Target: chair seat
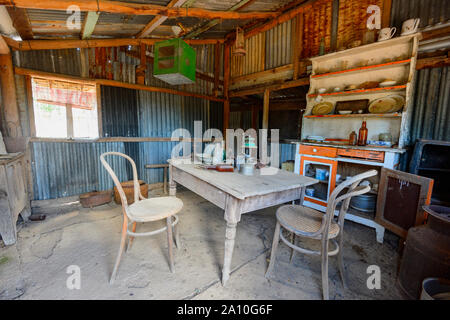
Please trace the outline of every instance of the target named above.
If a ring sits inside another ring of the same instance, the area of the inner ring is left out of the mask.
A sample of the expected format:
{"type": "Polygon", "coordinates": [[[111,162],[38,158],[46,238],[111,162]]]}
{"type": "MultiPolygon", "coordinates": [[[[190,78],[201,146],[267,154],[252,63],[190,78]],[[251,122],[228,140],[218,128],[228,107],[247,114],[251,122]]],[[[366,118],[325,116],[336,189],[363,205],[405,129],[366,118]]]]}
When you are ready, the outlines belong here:
{"type": "MultiPolygon", "coordinates": [[[[313,233],[318,231],[322,223],[322,219],[325,214],[316,210],[306,207],[298,205],[286,205],[279,208],[276,213],[278,220],[282,226],[286,227],[303,232],[313,233]]],[[[339,226],[332,218],[331,224],[329,230],[329,238],[334,238],[338,235],[339,231],[339,226]]]]}
{"type": "Polygon", "coordinates": [[[128,207],[128,215],[131,220],[138,222],[144,222],[155,221],[159,220],[164,219],[177,213],[181,210],[183,206],[183,202],[176,197],[170,196],[168,197],[156,197],[143,200],[134,203],[128,207]]]}

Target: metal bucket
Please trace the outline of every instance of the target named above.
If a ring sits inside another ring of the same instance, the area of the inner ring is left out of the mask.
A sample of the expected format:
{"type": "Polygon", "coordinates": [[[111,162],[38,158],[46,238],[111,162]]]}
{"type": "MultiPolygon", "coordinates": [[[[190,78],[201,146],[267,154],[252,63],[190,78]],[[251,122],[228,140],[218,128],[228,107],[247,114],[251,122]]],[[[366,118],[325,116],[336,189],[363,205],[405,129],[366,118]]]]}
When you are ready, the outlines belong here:
{"type": "Polygon", "coordinates": [[[350,202],[350,206],[351,208],[365,212],[371,213],[375,212],[376,205],[377,199],[377,194],[368,193],[367,194],[359,195],[352,197],[350,202]]]}
{"type": "Polygon", "coordinates": [[[450,300],[450,280],[445,279],[441,278],[425,278],[422,283],[422,292],[420,298],[422,300],[450,300]]]}

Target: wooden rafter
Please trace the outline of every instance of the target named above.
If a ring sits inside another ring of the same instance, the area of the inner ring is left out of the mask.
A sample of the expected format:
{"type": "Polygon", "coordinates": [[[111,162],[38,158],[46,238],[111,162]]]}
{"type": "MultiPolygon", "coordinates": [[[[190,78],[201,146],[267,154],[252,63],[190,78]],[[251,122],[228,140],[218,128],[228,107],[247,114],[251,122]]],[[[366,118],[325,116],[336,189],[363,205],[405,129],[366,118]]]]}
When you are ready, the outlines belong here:
{"type": "Polygon", "coordinates": [[[193,17],[207,19],[266,19],[273,18],[279,13],[273,12],[249,12],[217,11],[198,8],[167,8],[163,6],[150,4],[142,4],[126,2],[101,0],[80,0],[76,1],[70,0],[60,0],[56,1],[52,0],[0,0],[0,5],[13,6],[20,8],[24,8],[66,11],[70,5],[77,5],[81,11],[91,11],[117,13],[131,15],[161,15],[171,17],[193,17]]]}
{"type": "MultiPolygon", "coordinates": [[[[187,39],[195,37],[208,30],[215,26],[221,22],[221,19],[215,19],[211,21],[202,26],[197,29],[192,31],[183,38],[187,39]]],[[[238,11],[243,9],[253,3],[256,0],[242,0],[236,4],[229,9],[227,10],[230,11],[238,11]]]]}
{"type": "MultiPolygon", "coordinates": [[[[33,40],[20,42],[4,36],[4,39],[9,46],[15,50],[25,51],[34,50],[62,49],[81,48],[109,47],[132,46],[139,46],[142,44],[153,45],[157,42],[168,39],[128,39],[124,38],[118,39],[106,39],[84,40],[33,40]]],[[[224,39],[187,39],[186,43],[193,45],[210,44],[223,43],[224,39]]]]}
{"type": "Polygon", "coordinates": [[[6,7],[9,15],[10,16],[13,23],[14,28],[16,29],[23,41],[24,40],[29,40],[33,39],[33,34],[30,22],[27,11],[25,9],[10,7],[6,7]]]}
{"type": "Polygon", "coordinates": [[[81,37],[83,40],[88,39],[90,38],[94,30],[98,20],[100,13],[98,12],[91,11],[86,14],[85,20],[84,20],[81,32],[81,37]]]}
{"type": "Polygon", "coordinates": [[[36,77],[44,78],[50,80],[55,80],[72,82],[85,84],[92,85],[101,85],[119,87],[127,88],[131,89],[148,91],[153,92],[159,92],[172,94],[176,95],[189,96],[209,100],[222,102],[225,100],[217,97],[194,93],[166,88],[157,87],[123,82],[114,80],[100,79],[95,79],[85,78],[54,73],[45,72],[23,68],[15,67],[14,70],[15,74],[36,77]]]}
{"type": "Polygon", "coordinates": [[[11,53],[10,52],[9,46],[8,45],[2,36],[0,36],[0,55],[7,54],[11,53]]]}
{"type": "MultiPolygon", "coordinates": [[[[136,36],[136,38],[143,38],[147,36],[152,32],[159,26],[167,19],[168,19],[168,16],[162,15],[158,15],[152,19],[136,36]]],[[[171,0],[167,6],[167,8],[177,8],[182,6],[187,0],[171,0]]]]}

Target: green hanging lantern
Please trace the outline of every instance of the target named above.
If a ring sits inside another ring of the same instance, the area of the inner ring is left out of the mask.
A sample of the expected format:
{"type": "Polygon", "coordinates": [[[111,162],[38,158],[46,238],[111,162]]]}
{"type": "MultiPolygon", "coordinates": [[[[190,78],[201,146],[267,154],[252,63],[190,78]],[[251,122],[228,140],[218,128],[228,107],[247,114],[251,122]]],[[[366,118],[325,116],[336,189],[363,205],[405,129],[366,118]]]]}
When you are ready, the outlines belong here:
{"type": "Polygon", "coordinates": [[[196,51],[181,39],[177,38],[155,43],[153,76],[172,85],[191,84],[195,83],[196,65],[196,51]]]}

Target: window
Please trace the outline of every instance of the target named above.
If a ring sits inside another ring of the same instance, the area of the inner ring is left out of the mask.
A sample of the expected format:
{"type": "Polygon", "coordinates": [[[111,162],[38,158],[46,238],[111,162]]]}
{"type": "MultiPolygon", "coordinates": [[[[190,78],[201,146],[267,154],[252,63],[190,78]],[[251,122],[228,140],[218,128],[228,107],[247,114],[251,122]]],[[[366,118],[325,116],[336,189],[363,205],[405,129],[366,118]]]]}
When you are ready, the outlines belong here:
{"type": "Polygon", "coordinates": [[[33,78],[32,80],[34,121],[36,137],[53,138],[99,138],[96,88],[94,85],[71,82],[48,80],[40,78],[33,78]]]}

